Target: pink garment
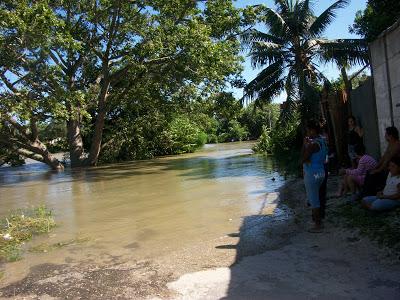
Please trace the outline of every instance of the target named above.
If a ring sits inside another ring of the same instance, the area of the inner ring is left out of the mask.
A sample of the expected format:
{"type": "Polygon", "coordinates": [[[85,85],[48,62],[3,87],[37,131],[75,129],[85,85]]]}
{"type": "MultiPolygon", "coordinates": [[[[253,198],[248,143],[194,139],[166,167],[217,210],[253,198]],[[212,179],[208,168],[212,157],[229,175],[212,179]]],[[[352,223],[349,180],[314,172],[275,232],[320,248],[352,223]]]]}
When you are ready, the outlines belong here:
{"type": "Polygon", "coordinates": [[[368,171],[372,170],[372,169],[376,168],[377,164],[377,163],[374,158],[368,155],[365,155],[360,158],[357,169],[346,169],[346,174],[354,178],[358,185],[362,186],[364,183],[365,177],[368,171]]]}
{"type": "Polygon", "coordinates": [[[363,186],[364,184],[365,179],[366,175],[350,175],[354,180],[357,184],[359,186],[363,186]]]}

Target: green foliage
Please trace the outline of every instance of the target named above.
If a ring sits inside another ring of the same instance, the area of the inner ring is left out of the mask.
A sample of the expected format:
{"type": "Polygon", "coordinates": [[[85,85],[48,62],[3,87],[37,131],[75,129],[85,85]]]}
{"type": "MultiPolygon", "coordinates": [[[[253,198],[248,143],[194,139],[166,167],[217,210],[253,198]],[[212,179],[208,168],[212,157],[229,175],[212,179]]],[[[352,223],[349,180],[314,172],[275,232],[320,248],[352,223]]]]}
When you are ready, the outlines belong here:
{"type": "Polygon", "coordinates": [[[295,111],[295,113],[290,115],[290,118],[283,118],[284,114],[282,114],[280,119],[272,130],[265,127],[263,133],[260,138],[254,149],[256,152],[267,153],[279,154],[286,153],[293,151],[297,148],[301,146],[301,138],[299,142],[299,137],[300,113],[295,111]]]}
{"type": "Polygon", "coordinates": [[[6,148],[1,148],[0,151],[0,166],[5,165],[3,164],[8,164],[11,166],[15,167],[20,166],[25,164],[25,159],[18,154],[6,148]]]}
{"type": "Polygon", "coordinates": [[[354,23],[352,27],[350,27],[350,32],[355,33],[365,38],[370,42],[377,38],[382,32],[392,25],[399,19],[400,13],[400,2],[397,0],[368,0],[366,9],[363,11],[358,11],[355,18],[354,23]]]}
{"type": "MultiPolygon", "coordinates": [[[[169,102],[176,107],[183,107],[199,98],[206,98],[223,89],[227,83],[239,81],[241,68],[240,44],[237,38],[242,28],[255,20],[253,9],[236,9],[231,0],[212,0],[200,5],[195,1],[119,1],[115,0],[105,1],[21,1],[11,0],[0,4],[0,61],[0,83],[2,87],[0,109],[0,122],[10,129],[18,143],[14,143],[13,151],[19,151],[35,159],[42,159],[44,154],[43,147],[34,147],[36,141],[51,141],[42,129],[36,136],[37,127],[53,123],[59,124],[74,123],[75,127],[69,127],[69,149],[76,166],[97,164],[99,152],[105,161],[138,157],[149,157],[167,152],[165,146],[169,139],[167,129],[171,121],[171,112],[158,110],[155,116],[127,111],[133,102],[142,109],[148,102],[151,107],[156,102],[164,109],[169,102]],[[160,139],[153,138],[147,139],[148,132],[155,132],[160,139]],[[154,129],[145,122],[153,120],[157,122],[154,129]],[[109,126],[116,126],[119,132],[109,126]],[[89,157],[85,159],[84,149],[89,157]]],[[[62,150],[66,141],[65,131],[57,130],[61,144],[55,146],[50,150],[62,150]]],[[[216,133],[214,124],[201,124],[207,134],[213,137],[216,133]]],[[[4,144],[11,143],[10,139],[0,141],[4,144]]]]}
{"type": "Polygon", "coordinates": [[[228,125],[227,132],[220,134],[219,138],[219,142],[223,142],[242,141],[248,138],[248,131],[246,127],[241,125],[237,120],[232,120],[228,122],[228,125]]]}
{"type": "MultiPolygon", "coordinates": [[[[345,90],[346,88],[343,76],[340,76],[339,78],[333,81],[324,83],[326,88],[327,88],[329,92],[334,92],[345,90]]],[[[352,89],[355,89],[362,85],[362,84],[371,77],[369,76],[365,73],[360,73],[362,74],[358,74],[354,79],[353,76],[355,75],[349,75],[349,78],[353,78],[351,82],[352,89]]]]}
{"type": "Polygon", "coordinates": [[[47,146],[48,150],[52,152],[64,152],[68,151],[67,132],[65,125],[65,121],[61,120],[53,120],[55,119],[47,121],[49,122],[39,124],[38,128],[40,137],[47,146]]]}
{"type": "Polygon", "coordinates": [[[258,106],[254,105],[254,103],[252,103],[244,108],[241,113],[239,117],[240,123],[248,128],[249,134],[249,139],[257,139],[261,136],[264,131],[264,127],[271,129],[274,127],[279,117],[280,111],[280,105],[278,104],[271,103],[258,106]]]}
{"type": "Polygon", "coordinates": [[[195,111],[191,113],[190,114],[190,119],[199,127],[201,131],[205,133],[207,137],[206,139],[206,143],[217,143],[218,141],[217,132],[219,124],[217,120],[213,117],[201,112],[195,111]]]}
{"type": "Polygon", "coordinates": [[[267,154],[268,153],[272,153],[272,146],[271,133],[271,129],[266,126],[263,126],[262,131],[262,133],[257,143],[253,148],[253,150],[257,153],[263,153],[267,154]]]}
{"type": "Polygon", "coordinates": [[[19,210],[0,220],[0,260],[15,261],[20,259],[22,254],[22,249],[21,247],[23,243],[31,239],[33,235],[47,233],[55,226],[55,223],[51,211],[44,206],[40,206],[35,208],[26,210],[19,210]]]}
{"type": "Polygon", "coordinates": [[[199,127],[194,123],[189,120],[189,118],[183,116],[179,116],[174,119],[170,124],[167,131],[167,135],[170,140],[170,150],[171,154],[177,154],[193,152],[198,148],[204,145],[207,141],[207,134],[201,131],[199,127]]]}

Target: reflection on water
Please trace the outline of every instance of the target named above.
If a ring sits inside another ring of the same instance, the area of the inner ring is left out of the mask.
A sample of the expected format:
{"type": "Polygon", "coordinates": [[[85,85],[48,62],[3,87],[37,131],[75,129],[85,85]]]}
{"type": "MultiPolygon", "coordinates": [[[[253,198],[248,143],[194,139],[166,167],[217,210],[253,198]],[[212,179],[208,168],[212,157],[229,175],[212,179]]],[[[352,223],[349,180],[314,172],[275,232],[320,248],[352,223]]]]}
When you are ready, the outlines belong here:
{"type": "Polygon", "coordinates": [[[44,203],[54,211],[56,220],[60,225],[55,231],[53,237],[56,241],[83,235],[91,238],[96,246],[111,252],[116,249],[134,249],[149,256],[154,255],[159,251],[184,245],[196,240],[215,238],[228,232],[233,232],[240,227],[241,217],[259,213],[269,204],[266,194],[275,190],[282,185],[284,178],[274,170],[274,162],[269,158],[252,154],[251,143],[234,143],[230,144],[208,145],[201,151],[193,154],[144,161],[132,162],[79,170],[67,170],[62,173],[47,171],[45,166],[38,164],[32,164],[17,168],[0,168],[0,195],[1,199],[0,214],[4,215],[14,209],[44,203]]]}

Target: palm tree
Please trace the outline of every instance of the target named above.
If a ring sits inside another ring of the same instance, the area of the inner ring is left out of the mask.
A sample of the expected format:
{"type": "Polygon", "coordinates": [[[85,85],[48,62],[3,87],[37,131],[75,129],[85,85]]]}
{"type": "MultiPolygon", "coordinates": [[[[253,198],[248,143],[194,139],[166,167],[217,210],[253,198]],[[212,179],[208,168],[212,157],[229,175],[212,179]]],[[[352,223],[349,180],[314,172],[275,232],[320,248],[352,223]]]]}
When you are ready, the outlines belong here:
{"type": "Polygon", "coordinates": [[[346,6],[350,0],[338,0],[316,18],[313,12],[313,0],[275,0],[277,10],[265,7],[261,19],[269,32],[262,32],[254,29],[244,34],[243,39],[244,43],[250,47],[250,53],[253,67],[261,67],[266,66],[245,88],[245,98],[253,100],[257,103],[268,102],[286,89],[288,104],[300,104],[302,119],[304,120],[315,114],[319,102],[315,100],[315,91],[314,86],[326,79],[319,69],[318,63],[334,62],[341,66],[346,65],[350,66],[358,64],[365,64],[368,60],[368,49],[367,44],[364,40],[356,39],[347,39],[329,40],[323,37],[323,33],[336,16],[337,10],[346,6]]]}

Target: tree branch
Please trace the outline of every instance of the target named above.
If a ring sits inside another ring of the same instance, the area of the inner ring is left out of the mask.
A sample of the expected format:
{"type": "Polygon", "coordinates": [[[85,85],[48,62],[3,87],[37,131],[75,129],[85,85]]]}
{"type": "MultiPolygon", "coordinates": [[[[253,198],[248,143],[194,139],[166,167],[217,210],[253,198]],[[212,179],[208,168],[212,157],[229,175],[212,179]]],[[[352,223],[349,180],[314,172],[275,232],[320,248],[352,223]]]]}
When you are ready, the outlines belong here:
{"type": "Polygon", "coordinates": [[[43,157],[43,156],[36,154],[25,149],[18,148],[17,150],[16,148],[16,152],[21,155],[27,158],[28,158],[44,163],[46,163],[43,157]]]}
{"type": "Polygon", "coordinates": [[[20,124],[11,117],[6,114],[5,115],[5,120],[16,129],[20,132],[20,133],[26,140],[30,141],[30,137],[28,133],[27,132],[27,128],[24,126],[20,124]]]}
{"type": "Polygon", "coordinates": [[[34,141],[38,140],[38,134],[39,136],[37,124],[35,118],[34,120],[34,116],[31,116],[30,121],[30,127],[31,131],[32,141],[34,141]]]}
{"type": "Polygon", "coordinates": [[[4,74],[4,72],[2,72],[1,74],[0,72],[0,77],[2,81],[3,81],[7,88],[17,96],[21,96],[21,94],[18,90],[18,89],[15,88],[14,84],[13,84],[8,80],[4,74]]]}
{"type": "Polygon", "coordinates": [[[67,71],[67,67],[62,63],[58,57],[55,56],[51,49],[49,52],[49,54],[52,59],[57,65],[61,67],[65,74],[67,71]]]}

